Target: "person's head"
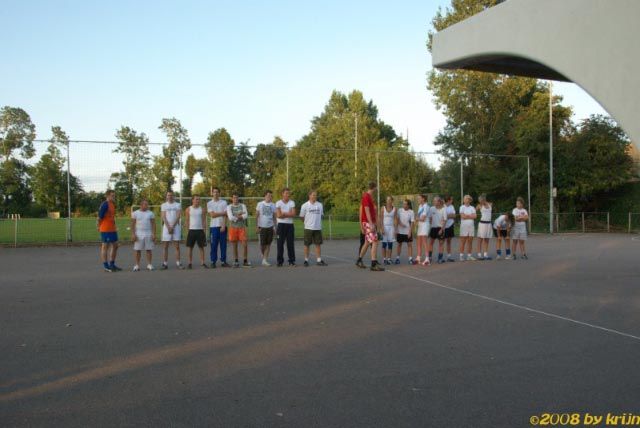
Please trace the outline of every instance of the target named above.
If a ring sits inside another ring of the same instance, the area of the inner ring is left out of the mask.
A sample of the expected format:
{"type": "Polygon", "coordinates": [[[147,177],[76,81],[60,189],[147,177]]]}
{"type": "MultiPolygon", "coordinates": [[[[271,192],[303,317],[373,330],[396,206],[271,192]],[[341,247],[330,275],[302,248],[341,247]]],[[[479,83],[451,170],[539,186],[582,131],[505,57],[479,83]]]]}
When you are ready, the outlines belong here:
{"type": "Polygon", "coordinates": [[[285,187],[282,192],[282,200],[286,202],[289,200],[290,196],[290,189],[285,187]]]}
{"type": "Polygon", "coordinates": [[[232,203],[233,205],[237,205],[239,202],[239,196],[237,192],[234,192],[232,195],[232,203]]]}
{"type": "Polygon", "coordinates": [[[194,207],[198,207],[200,206],[200,202],[201,200],[200,196],[195,195],[193,196],[192,197],[192,204],[194,207]]]}
{"type": "Polygon", "coordinates": [[[463,204],[467,206],[468,206],[473,202],[473,198],[469,195],[465,195],[463,199],[463,204]]]}
{"type": "Polygon", "coordinates": [[[427,196],[425,194],[421,194],[418,196],[418,200],[421,205],[427,202],[427,196]]]}
{"type": "Polygon", "coordinates": [[[313,203],[315,203],[317,200],[317,191],[313,190],[308,193],[309,201],[313,203]]]}
{"type": "Polygon", "coordinates": [[[373,193],[377,187],[377,183],[374,181],[370,181],[368,184],[368,191],[369,193],[373,193]]]}
{"type": "Polygon", "coordinates": [[[211,194],[214,200],[217,200],[220,196],[220,189],[217,187],[213,187],[211,190],[211,194]]]}
{"type": "Polygon", "coordinates": [[[111,189],[110,189],[105,192],[105,197],[107,201],[113,202],[115,199],[115,191],[111,189]]]}
{"type": "Polygon", "coordinates": [[[518,209],[522,209],[524,206],[524,199],[522,197],[518,197],[516,200],[516,206],[518,209]]]}
{"type": "Polygon", "coordinates": [[[166,201],[170,203],[173,203],[174,201],[174,195],[172,191],[167,191],[166,194],[166,201]]]}
{"type": "Polygon", "coordinates": [[[433,200],[433,203],[436,207],[441,208],[443,205],[443,201],[441,197],[437,196],[435,196],[433,200]]]}
{"type": "Polygon", "coordinates": [[[390,208],[392,207],[394,202],[394,198],[391,196],[387,196],[386,199],[386,205],[389,209],[390,208]]]}
{"type": "Polygon", "coordinates": [[[505,217],[508,222],[510,219],[510,212],[508,211],[506,211],[502,213],[505,217]]]}
{"type": "Polygon", "coordinates": [[[271,202],[272,200],[272,191],[270,190],[266,190],[264,193],[264,200],[267,202],[271,202]]]}
{"type": "Polygon", "coordinates": [[[482,194],[478,196],[478,203],[482,205],[486,204],[486,195],[484,194],[482,194]]]}
{"type": "Polygon", "coordinates": [[[453,196],[449,195],[446,195],[444,199],[446,205],[452,205],[453,203],[453,196]]]}
{"type": "Polygon", "coordinates": [[[143,211],[147,211],[149,207],[148,201],[146,199],[142,199],[140,202],[140,210],[143,211]]]}
{"type": "Polygon", "coordinates": [[[407,210],[412,209],[412,203],[410,199],[404,199],[403,204],[403,209],[407,210]]]}

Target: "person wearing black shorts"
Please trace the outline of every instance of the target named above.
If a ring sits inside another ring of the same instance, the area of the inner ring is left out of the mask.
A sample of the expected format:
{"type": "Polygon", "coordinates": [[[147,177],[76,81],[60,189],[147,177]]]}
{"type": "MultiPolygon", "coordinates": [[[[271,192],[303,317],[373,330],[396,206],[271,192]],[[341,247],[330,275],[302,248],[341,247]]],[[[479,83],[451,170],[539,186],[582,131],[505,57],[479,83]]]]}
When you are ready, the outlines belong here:
{"type": "Polygon", "coordinates": [[[188,232],[186,241],[186,245],[188,249],[188,263],[187,268],[192,270],[192,265],[193,247],[197,244],[200,250],[200,265],[204,268],[208,268],[204,260],[205,254],[204,249],[206,245],[206,235],[204,229],[206,222],[207,211],[200,206],[200,196],[192,196],[192,205],[187,208],[185,212],[186,221],[186,225],[188,232]]]}
{"type": "Polygon", "coordinates": [[[443,254],[444,248],[444,228],[446,221],[446,209],[441,198],[439,196],[435,196],[433,200],[434,205],[430,208],[428,216],[431,226],[429,234],[430,241],[429,246],[429,260],[432,260],[435,240],[438,240],[438,259],[437,263],[441,264],[445,262],[443,254]]]}
{"type": "Polygon", "coordinates": [[[455,235],[454,231],[455,225],[456,212],[455,208],[453,204],[453,197],[448,194],[445,198],[445,206],[446,218],[444,234],[444,238],[446,242],[446,246],[447,256],[446,258],[447,262],[455,262],[455,259],[452,255],[452,239],[455,235]]]}

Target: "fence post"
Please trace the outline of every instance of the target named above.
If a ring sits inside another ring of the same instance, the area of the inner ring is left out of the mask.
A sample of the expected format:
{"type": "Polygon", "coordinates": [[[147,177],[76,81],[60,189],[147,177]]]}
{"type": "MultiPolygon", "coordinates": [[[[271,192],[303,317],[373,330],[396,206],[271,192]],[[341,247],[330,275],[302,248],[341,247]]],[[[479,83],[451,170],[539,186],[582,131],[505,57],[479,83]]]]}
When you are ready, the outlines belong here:
{"type": "Polygon", "coordinates": [[[585,233],[585,214],[586,213],[582,212],[582,233],[585,233]]]}
{"type": "Polygon", "coordinates": [[[607,212],[607,231],[609,234],[610,230],[610,212],[607,212]]]}
{"type": "Polygon", "coordinates": [[[17,241],[18,223],[18,214],[15,214],[13,215],[14,219],[14,248],[17,248],[17,241]]]}
{"type": "Polygon", "coordinates": [[[631,231],[631,224],[632,216],[630,211],[628,214],[628,232],[630,235],[631,231]]]}
{"type": "Polygon", "coordinates": [[[332,240],[332,217],[333,216],[329,215],[329,240],[332,240]]]}
{"type": "Polygon", "coordinates": [[[555,214],[556,226],[556,233],[560,233],[559,226],[559,213],[557,213],[555,214]]]}

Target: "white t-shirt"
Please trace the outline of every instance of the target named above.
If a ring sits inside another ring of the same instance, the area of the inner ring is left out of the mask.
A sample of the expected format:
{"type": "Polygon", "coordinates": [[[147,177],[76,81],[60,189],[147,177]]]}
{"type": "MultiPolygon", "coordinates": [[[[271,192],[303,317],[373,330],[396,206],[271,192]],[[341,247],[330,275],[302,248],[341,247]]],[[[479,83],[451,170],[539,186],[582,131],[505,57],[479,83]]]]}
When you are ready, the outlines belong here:
{"type": "MultiPolygon", "coordinates": [[[[444,208],[446,208],[446,212],[447,216],[456,214],[455,207],[452,205],[448,205],[444,208]]],[[[450,228],[454,223],[454,218],[447,218],[445,226],[445,228],[450,228]]]]}
{"type": "Polygon", "coordinates": [[[136,236],[141,237],[148,237],[153,235],[151,220],[155,218],[153,212],[148,210],[144,211],[140,210],[133,211],[131,218],[136,220],[135,229],[136,236]]]}
{"type": "MultiPolygon", "coordinates": [[[[459,211],[460,215],[465,214],[465,215],[469,215],[476,214],[477,212],[475,208],[476,207],[471,206],[461,205],[459,209],[459,211]]],[[[468,225],[473,226],[474,224],[474,219],[462,219],[461,221],[461,225],[468,225]]]]}
{"type": "Polygon", "coordinates": [[[314,204],[307,200],[302,206],[300,212],[300,217],[304,217],[304,229],[315,230],[321,230],[322,228],[323,204],[317,201],[314,204]]]}
{"type": "Polygon", "coordinates": [[[507,229],[509,222],[509,220],[507,216],[503,214],[498,217],[494,222],[494,228],[498,228],[499,227],[502,229],[507,229]]]}
{"type": "Polygon", "coordinates": [[[437,208],[436,206],[432,206],[429,210],[428,219],[430,219],[430,223],[432,228],[442,227],[442,222],[446,216],[446,207],[437,208]]]}
{"type": "Polygon", "coordinates": [[[491,222],[492,212],[492,207],[490,203],[486,206],[482,205],[480,208],[481,216],[480,221],[483,222],[491,222]]]}
{"type": "MultiPolygon", "coordinates": [[[[512,212],[512,213],[515,219],[516,218],[519,216],[529,215],[526,209],[522,208],[523,209],[515,208],[514,208],[512,212]]],[[[520,224],[524,224],[527,222],[525,221],[517,221],[516,219],[516,223],[520,224]]]]}
{"type": "MultiPolygon", "coordinates": [[[[161,205],[161,212],[166,214],[165,216],[167,223],[173,225],[181,212],[181,205],[179,202],[175,202],[171,203],[166,202],[161,205]]],[[[179,221],[176,226],[180,224],[179,221]]]]}
{"type": "Polygon", "coordinates": [[[201,206],[196,208],[192,206],[189,209],[189,230],[204,230],[203,220],[202,222],[203,209],[201,206]]]}
{"type": "MultiPolygon", "coordinates": [[[[277,201],[276,205],[276,209],[280,209],[282,213],[288,213],[293,209],[295,208],[295,202],[291,199],[286,203],[282,200],[277,201]]],[[[280,223],[293,224],[293,219],[292,217],[288,217],[286,218],[277,218],[277,223],[280,223]]]]}
{"type": "Polygon", "coordinates": [[[256,211],[259,213],[258,220],[258,227],[263,228],[273,228],[274,224],[274,220],[273,220],[276,208],[275,204],[272,202],[260,201],[257,205],[256,211]]]}
{"type": "Polygon", "coordinates": [[[383,206],[383,226],[386,227],[394,227],[394,221],[396,212],[396,208],[392,207],[391,211],[388,212],[386,206],[383,206]]]}
{"type": "Polygon", "coordinates": [[[222,227],[224,223],[224,217],[225,219],[227,208],[227,203],[224,199],[220,199],[217,201],[210,200],[207,204],[207,212],[224,213],[225,215],[219,217],[211,218],[210,223],[210,227],[222,227]]]}
{"type": "Polygon", "coordinates": [[[429,215],[430,207],[427,203],[423,203],[425,204],[419,205],[417,216],[417,221],[420,222],[429,222],[429,215]],[[426,216],[424,220],[423,221],[422,216],[426,216]]]}
{"type": "Polygon", "coordinates": [[[415,216],[414,211],[410,209],[406,210],[403,208],[398,208],[398,234],[407,235],[410,233],[411,224],[415,222],[415,216]]]}

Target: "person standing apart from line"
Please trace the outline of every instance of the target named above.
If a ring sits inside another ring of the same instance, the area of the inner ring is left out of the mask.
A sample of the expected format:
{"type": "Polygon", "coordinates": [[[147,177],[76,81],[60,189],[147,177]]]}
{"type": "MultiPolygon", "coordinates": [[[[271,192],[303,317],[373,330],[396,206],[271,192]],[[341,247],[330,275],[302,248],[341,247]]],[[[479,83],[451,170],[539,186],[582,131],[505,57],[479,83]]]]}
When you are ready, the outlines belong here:
{"type": "Polygon", "coordinates": [[[518,243],[520,244],[521,258],[527,261],[528,258],[525,246],[527,238],[527,222],[529,218],[527,210],[524,207],[524,200],[522,197],[518,197],[516,203],[516,208],[513,209],[512,214],[514,218],[514,227],[512,230],[512,240],[513,260],[517,259],[517,249],[518,243]]]}
{"type": "Polygon", "coordinates": [[[434,205],[429,210],[429,221],[431,225],[429,236],[430,240],[429,247],[429,259],[432,259],[434,244],[437,238],[438,242],[438,258],[437,263],[439,264],[446,263],[443,256],[444,246],[444,233],[446,221],[446,208],[443,203],[442,198],[436,196],[433,201],[434,205]]]}
{"type": "Polygon", "coordinates": [[[226,256],[227,248],[227,202],[220,198],[220,189],[214,186],[211,191],[212,199],[207,204],[207,210],[210,217],[210,260],[212,268],[216,268],[216,264],[218,259],[218,247],[220,250],[220,255],[221,267],[229,267],[226,256]]]}
{"type": "Polygon", "coordinates": [[[260,248],[262,256],[262,265],[267,267],[271,265],[268,260],[270,249],[275,231],[276,217],[276,209],[275,205],[272,201],[272,190],[267,190],[264,194],[264,200],[258,203],[256,209],[256,224],[257,234],[259,238],[260,248]]]}
{"type": "Polygon", "coordinates": [[[416,263],[413,258],[413,249],[412,245],[413,239],[413,231],[415,219],[415,214],[412,208],[412,203],[410,199],[404,199],[402,208],[398,209],[397,218],[398,222],[396,239],[398,245],[395,263],[396,265],[400,264],[400,259],[402,243],[406,243],[408,256],[408,264],[413,265],[416,263]]]}
{"type": "Polygon", "coordinates": [[[312,190],[309,194],[309,200],[302,205],[300,211],[300,216],[303,220],[304,224],[304,266],[309,267],[309,253],[311,244],[315,245],[316,261],[317,266],[327,266],[327,264],[321,257],[321,246],[323,242],[322,229],[323,205],[317,199],[317,192],[312,190]]]}
{"type": "Polygon", "coordinates": [[[502,256],[502,241],[506,242],[505,243],[506,260],[510,260],[512,258],[511,255],[510,240],[511,226],[510,214],[506,212],[501,215],[497,217],[493,224],[494,230],[494,234],[497,238],[496,243],[496,260],[500,260],[502,256]]]}
{"type": "Polygon", "coordinates": [[[201,200],[200,196],[192,196],[192,205],[186,209],[185,213],[187,234],[186,245],[188,249],[188,263],[187,268],[192,269],[193,248],[197,243],[200,253],[200,263],[201,267],[207,269],[208,267],[205,263],[206,234],[204,229],[206,222],[207,213],[201,206],[201,200]]]}
{"type": "Polygon", "coordinates": [[[478,252],[478,260],[493,260],[489,255],[489,246],[490,240],[493,234],[492,227],[492,204],[486,199],[486,195],[479,195],[477,211],[478,209],[481,214],[480,220],[478,226],[478,230],[477,234],[478,242],[477,248],[478,252]]]}
{"type": "Polygon", "coordinates": [[[282,199],[276,202],[277,234],[277,266],[282,268],[284,261],[284,246],[286,241],[288,260],[288,265],[295,268],[294,226],[293,219],[296,215],[295,202],[290,199],[290,192],[289,188],[284,188],[282,192],[282,199]]]}
{"type": "Polygon", "coordinates": [[[132,213],[131,226],[131,237],[133,245],[135,264],[133,268],[134,273],[140,270],[141,252],[146,250],[147,270],[151,271],[155,270],[152,264],[152,254],[156,237],[156,228],[155,217],[152,211],[148,210],[148,201],[144,198],[140,203],[140,208],[132,213]]]}
{"type": "Polygon", "coordinates": [[[392,254],[393,244],[396,240],[396,233],[398,224],[397,211],[393,204],[394,200],[392,196],[387,196],[385,205],[383,208],[382,224],[383,238],[382,246],[383,250],[383,263],[386,265],[392,265],[392,254]]]}
{"type": "Polygon", "coordinates": [[[446,219],[444,236],[446,243],[447,258],[446,261],[449,262],[455,262],[455,259],[452,255],[452,240],[456,234],[454,230],[455,226],[456,211],[453,202],[453,197],[449,195],[445,196],[446,219]]]}
{"type": "Polygon", "coordinates": [[[178,269],[184,269],[180,259],[181,222],[181,204],[174,199],[174,195],[172,191],[168,191],[166,194],[166,202],[161,205],[161,211],[163,226],[162,240],[163,242],[163,256],[162,269],[164,270],[168,269],[168,261],[169,245],[172,243],[175,249],[176,259],[176,265],[178,269]]]}
{"type": "Polygon", "coordinates": [[[116,207],[115,204],[115,190],[107,190],[105,194],[105,201],[103,201],[98,211],[97,226],[101,236],[101,258],[105,272],[113,272],[123,270],[115,265],[118,247],[118,236],[115,218],[116,207]]]}
{"type": "Polygon", "coordinates": [[[371,265],[370,269],[373,271],[382,271],[386,270],[377,262],[377,252],[378,238],[376,226],[377,222],[376,210],[372,195],[378,185],[374,182],[370,182],[368,186],[368,190],[364,192],[361,201],[361,216],[360,221],[365,233],[365,245],[362,246],[356,265],[361,268],[366,268],[363,262],[363,259],[368,249],[371,245],[371,265]]]}
{"type": "Polygon", "coordinates": [[[460,206],[459,211],[461,220],[460,223],[460,261],[464,261],[465,245],[467,250],[467,261],[473,261],[477,260],[472,256],[473,246],[473,241],[475,233],[475,221],[477,214],[476,208],[472,206],[473,200],[470,195],[465,195],[463,199],[463,205],[460,206]]]}
{"type": "Polygon", "coordinates": [[[232,198],[232,204],[227,207],[227,216],[229,220],[229,242],[232,244],[234,253],[234,261],[233,268],[239,268],[238,249],[238,241],[241,242],[243,249],[243,267],[251,267],[251,264],[248,260],[248,250],[246,229],[247,225],[248,212],[245,204],[239,202],[239,196],[237,193],[233,193],[232,198]]]}
{"type": "Polygon", "coordinates": [[[416,263],[420,265],[420,259],[423,253],[424,255],[424,260],[422,263],[423,266],[427,266],[431,263],[428,254],[429,249],[428,240],[428,236],[430,232],[430,225],[429,218],[430,208],[427,202],[427,195],[421,194],[418,198],[419,204],[417,218],[417,252],[416,263]]]}

